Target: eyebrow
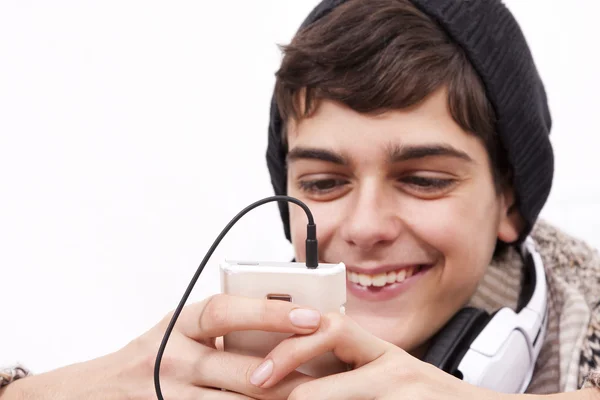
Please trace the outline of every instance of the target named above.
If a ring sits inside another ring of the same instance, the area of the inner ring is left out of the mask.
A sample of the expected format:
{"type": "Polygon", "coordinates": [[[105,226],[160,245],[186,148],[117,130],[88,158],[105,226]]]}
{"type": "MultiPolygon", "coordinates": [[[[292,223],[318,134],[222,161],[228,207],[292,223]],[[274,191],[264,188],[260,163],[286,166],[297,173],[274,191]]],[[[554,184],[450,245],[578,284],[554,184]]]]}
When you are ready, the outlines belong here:
{"type": "Polygon", "coordinates": [[[348,161],[342,155],[332,151],[323,149],[314,148],[296,147],[291,150],[287,155],[286,159],[288,163],[298,160],[302,159],[315,160],[322,161],[344,166],[348,165],[348,161]]]}
{"type": "Polygon", "coordinates": [[[461,159],[468,162],[473,162],[473,159],[465,152],[457,149],[447,144],[437,144],[433,145],[406,145],[408,146],[393,145],[388,148],[388,161],[391,163],[395,163],[405,161],[430,157],[451,157],[461,159]]]}

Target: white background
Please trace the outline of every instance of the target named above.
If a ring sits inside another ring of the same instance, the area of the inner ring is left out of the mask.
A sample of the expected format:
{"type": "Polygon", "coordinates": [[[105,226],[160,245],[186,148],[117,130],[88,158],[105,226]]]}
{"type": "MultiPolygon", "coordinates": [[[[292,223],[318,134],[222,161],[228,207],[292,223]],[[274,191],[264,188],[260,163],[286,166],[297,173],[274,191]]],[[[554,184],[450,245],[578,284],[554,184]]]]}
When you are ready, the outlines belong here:
{"type": "MultiPolygon", "coordinates": [[[[280,55],[276,43],[287,43],[316,0],[161,1],[1,0],[0,5],[0,281],[0,365],[21,362],[38,372],[112,352],[154,325],[166,312],[174,308],[206,251],[225,224],[247,204],[272,194],[265,158],[269,102],[280,55]]],[[[593,1],[513,0],[506,2],[521,23],[549,93],[554,122],[552,137],[556,153],[556,177],[553,192],[542,216],[600,248],[600,185],[598,178],[600,63],[598,57],[600,3],[593,1]]],[[[247,214],[222,242],[193,292],[191,302],[219,291],[217,262],[223,258],[289,260],[293,253],[283,234],[275,202],[247,214]]]]}

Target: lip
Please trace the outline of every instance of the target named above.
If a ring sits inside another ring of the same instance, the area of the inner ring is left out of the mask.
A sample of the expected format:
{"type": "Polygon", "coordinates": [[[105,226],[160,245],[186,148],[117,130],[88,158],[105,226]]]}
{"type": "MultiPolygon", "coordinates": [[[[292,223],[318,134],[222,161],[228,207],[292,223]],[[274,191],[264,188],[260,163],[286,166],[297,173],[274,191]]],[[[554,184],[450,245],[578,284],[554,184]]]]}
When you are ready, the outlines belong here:
{"type": "MultiPolygon", "coordinates": [[[[354,296],[363,300],[376,302],[379,301],[386,301],[399,296],[411,289],[416,284],[435,266],[430,264],[425,266],[422,270],[401,282],[397,282],[383,287],[365,287],[347,280],[347,290],[354,296]]],[[[376,271],[375,269],[368,271],[376,271]]],[[[352,270],[355,272],[358,270],[352,270]]]]}

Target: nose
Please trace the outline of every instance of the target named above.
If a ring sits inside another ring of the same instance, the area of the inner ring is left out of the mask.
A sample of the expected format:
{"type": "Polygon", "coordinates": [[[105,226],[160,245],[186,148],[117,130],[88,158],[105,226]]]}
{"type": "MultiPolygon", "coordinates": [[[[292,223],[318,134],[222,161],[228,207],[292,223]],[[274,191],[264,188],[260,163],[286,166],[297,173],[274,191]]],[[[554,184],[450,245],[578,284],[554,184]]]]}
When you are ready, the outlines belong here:
{"type": "Polygon", "coordinates": [[[366,251],[394,242],[399,236],[403,230],[402,223],[397,202],[397,196],[376,185],[366,185],[358,190],[356,190],[346,208],[346,214],[341,227],[342,238],[349,244],[361,250],[366,251]]]}

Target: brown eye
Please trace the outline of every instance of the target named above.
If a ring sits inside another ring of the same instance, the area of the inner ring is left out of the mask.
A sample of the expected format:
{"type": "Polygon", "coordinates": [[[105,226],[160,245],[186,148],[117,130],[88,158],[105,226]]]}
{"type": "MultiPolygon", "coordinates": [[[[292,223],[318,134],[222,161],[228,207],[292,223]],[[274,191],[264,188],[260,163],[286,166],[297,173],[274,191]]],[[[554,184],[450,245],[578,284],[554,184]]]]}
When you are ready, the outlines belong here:
{"type": "Polygon", "coordinates": [[[431,178],[424,177],[418,176],[410,176],[402,179],[402,182],[407,183],[413,186],[424,189],[428,190],[443,189],[451,185],[455,181],[451,179],[431,178]]]}
{"type": "Polygon", "coordinates": [[[338,179],[322,179],[320,180],[299,181],[298,184],[300,189],[306,192],[313,193],[328,193],[335,189],[344,185],[348,182],[338,179]]]}
{"type": "Polygon", "coordinates": [[[398,180],[401,186],[403,191],[416,197],[426,199],[434,199],[442,197],[452,190],[458,180],[431,176],[415,175],[403,176],[398,180]]]}

